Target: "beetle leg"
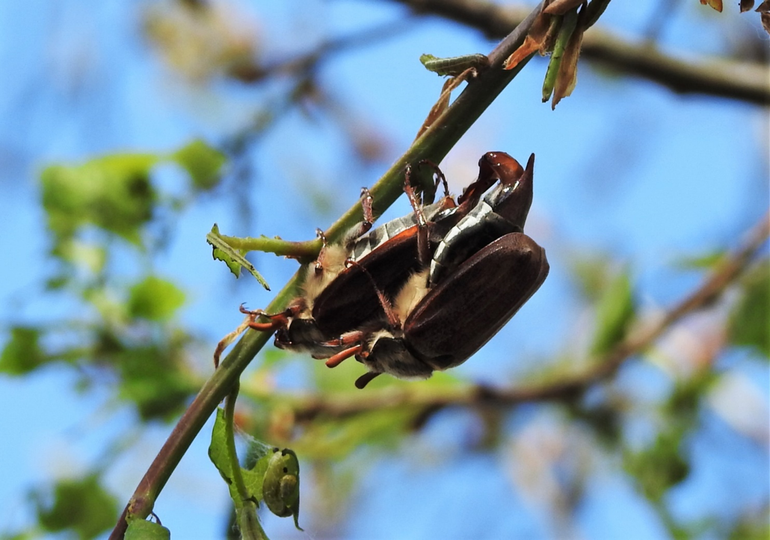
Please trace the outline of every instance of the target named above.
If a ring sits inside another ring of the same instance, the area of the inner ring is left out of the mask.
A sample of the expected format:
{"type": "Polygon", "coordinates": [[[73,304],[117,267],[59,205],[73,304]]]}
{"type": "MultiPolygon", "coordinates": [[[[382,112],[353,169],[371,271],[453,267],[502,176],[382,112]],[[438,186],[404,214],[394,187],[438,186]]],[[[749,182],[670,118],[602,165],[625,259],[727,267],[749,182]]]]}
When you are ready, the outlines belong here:
{"type": "Polygon", "coordinates": [[[244,331],[249,328],[249,324],[252,320],[252,315],[241,306],[241,311],[247,313],[248,317],[234,330],[220,340],[215,349],[213,356],[213,360],[215,369],[219,368],[220,359],[221,355],[228,346],[244,331]]]}
{"type": "Polygon", "coordinates": [[[334,355],[327,359],[325,363],[327,367],[332,368],[337,366],[345,360],[360,353],[363,349],[363,344],[359,344],[355,346],[344,350],[334,355]]]}
{"type": "Polygon", "coordinates": [[[359,330],[347,332],[334,339],[319,343],[318,345],[324,347],[340,347],[363,342],[365,335],[364,331],[359,330]]]}
{"type": "Polygon", "coordinates": [[[362,389],[372,380],[382,373],[369,371],[361,376],[355,381],[355,385],[358,389],[362,389]]]}
{"type": "Polygon", "coordinates": [[[251,316],[252,321],[247,324],[251,328],[258,331],[267,331],[272,332],[280,328],[287,327],[291,318],[297,316],[302,309],[301,304],[297,304],[288,307],[285,311],[274,314],[268,314],[261,310],[248,310],[241,306],[240,311],[245,314],[251,316]],[[253,320],[260,316],[270,319],[269,322],[260,323],[253,320]]]}
{"type": "Polygon", "coordinates": [[[248,326],[253,329],[259,331],[269,332],[273,332],[282,327],[286,324],[286,322],[273,319],[267,323],[263,323],[251,322],[248,326]]]}
{"type": "Polygon", "coordinates": [[[323,270],[322,259],[322,255],[326,249],[328,244],[326,236],[323,230],[317,227],[316,231],[316,235],[321,239],[322,243],[322,247],[320,251],[319,250],[319,255],[315,263],[315,273],[320,274],[323,270]]]}
{"type": "Polygon", "coordinates": [[[418,228],[417,245],[418,259],[422,267],[429,263],[431,258],[429,244],[429,232],[426,219],[421,206],[411,182],[411,174],[412,168],[408,164],[405,171],[405,181],[404,190],[409,200],[414,212],[418,228]]]}
{"type": "Polygon", "coordinates": [[[363,235],[370,231],[374,223],[373,204],[373,198],[368,188],[361,187],[360,201],[362,209],[363,220],[354,226],[346,233],[342,243],[345,247],[347,252],[363,235]]]}
{"type": "Polygon", "coordinates": [[[351,259],[346,260],[346,266],[356,266],[369,278],[377,296],[388,322],[388,327],[394,329],[399,329],[401,326],[401,320],[395,312],[390,302],[385,295],[380,289],[367,269],[362,265],[351,259]]]}
{"type": "Polygon", "coordinates": [[[361,234],[362,235],[369,231],[373,225],[374,219],[372,206],[373,202],[373,198],[368,188],[366,187],[362,187],[360,197],[363,215],[363,221],[361,226],[363,230],[361,234]]]}
{"type": "Polygon", "coordinates": [[[444,174],[438,166],[432,161],[427,159],[423,159],[418,163],[418,167],[424,164],[428,165],[433,168],[434,172],[435,180],[435,188],[438,189],[439,184],[442,184],[444,189],[445,197],[449,197],[449,190],[447,181],[444,174]]]}

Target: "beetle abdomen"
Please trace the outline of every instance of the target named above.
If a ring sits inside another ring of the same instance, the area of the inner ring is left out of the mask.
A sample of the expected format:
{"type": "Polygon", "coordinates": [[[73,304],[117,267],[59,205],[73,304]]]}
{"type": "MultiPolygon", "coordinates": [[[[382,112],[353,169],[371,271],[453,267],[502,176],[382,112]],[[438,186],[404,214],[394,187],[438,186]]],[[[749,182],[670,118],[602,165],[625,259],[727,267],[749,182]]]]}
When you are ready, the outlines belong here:
{"type": "Polygon", "coordinates": [[[492,242],[472,256],[452,274],[452,278],[432,289],[412,312],[404,323],[404,335],[411,349],[420,359],[438,369],[446,369],[461,364],[493,337],[534,293],[546,278],[549,268],[544,249],[523,233],[511,233],[492,242]],[[452,309],[441,309],[449,305],[452,309]]]}

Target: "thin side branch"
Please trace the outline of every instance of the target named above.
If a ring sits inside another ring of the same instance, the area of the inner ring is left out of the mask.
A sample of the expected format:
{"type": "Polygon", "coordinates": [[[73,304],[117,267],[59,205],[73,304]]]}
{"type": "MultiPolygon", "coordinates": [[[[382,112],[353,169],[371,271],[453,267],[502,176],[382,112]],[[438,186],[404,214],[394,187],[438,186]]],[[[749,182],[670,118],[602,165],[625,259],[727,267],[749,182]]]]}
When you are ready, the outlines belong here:
{"type": "MultiPolygon", "coordinates": [[[[617,71],[634,75],[654,81],[677,93],[698,93],[739,100],[765,106],[770,105],[770,69],[766,64],[744,62],[719,58],[686,58],[663,53],[648,42],[629,42],[608,31],[593,27],[584,35],[581,57],[617,71]]],[[[529,8],[518,8],[494,4],[483,0],[392,0],[408,6],[418,13],[437,15],[480,30],[490,38],[501,39],[529,13],[529,8]]]]}
{"type": "Polygon", "coordinates": [[[744,245],[730,257],[721,263],[702,284],[682,300],[668,310],[664,316],[640,327],[606,354],[590,363],[590,367],[582,373],[566,377],[558,381],[527,387],[497,388],[484,385],[469,385],[464,387],[429,390],[410,388],[387,388],[380,391],[370,391],[339,396],[299,396],[292,394],[261,396],[256,397],[276,400],[284,405],[293,406],[296,422],[305,422],[317,417],[338,418],[384,408],[407,406],[424,413],[431,412],[450,406],[488,406],[507,407],[520,403],[574,398],[595,383],[610,378],[625,361],[645,351],[666,331],[688,314],[706,307],[712,303],[741,275],[767,240],[770,233],[770,213],[763,216],[748,234],[744,245]]]}

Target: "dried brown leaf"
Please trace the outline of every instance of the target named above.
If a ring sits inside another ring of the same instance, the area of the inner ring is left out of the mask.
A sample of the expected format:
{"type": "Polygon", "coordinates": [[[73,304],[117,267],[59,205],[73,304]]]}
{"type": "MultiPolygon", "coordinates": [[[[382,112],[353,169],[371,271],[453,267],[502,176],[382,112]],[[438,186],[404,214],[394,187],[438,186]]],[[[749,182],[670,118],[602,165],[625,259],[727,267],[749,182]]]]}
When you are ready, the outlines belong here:
{"type": "Polygon", "coordinates": [[[429,112],[427,117],[418,131],[415,139],[419,138],[435,121],[444,111],[448,108],[452,90],[456,88],[465,79],[458,76],[445,81],[439,98],[429,112]]]}
{"type": "Polygon", "coordinates": [[[508,57],[503,64],[503,68],[507,70],[514,69],[517,65],[536,51],[541,50],[548,34],[551,20],[551,16],[541,12],[534,22],[527,36],[521,46],[508,57]]]}
{"type": "Polygon", "coordinates": [[[755,11],[761,13],[765,13],[770,12],[770,0],[764,0],[756,9],[755,11]]]}
{"type": "Polygon", "coordinates": [[[754,0],[740,0],[740,12],[742,13],[748,11],[752,9],[754,5],[754,0]]]}
{"type": "Polygon", "coordinates": [[[554,109],[561,99],[570,96],[576,85],[577,79],[577,64],[582,44],[583,34],[583,28],[579,25],[573,33],[565,50],[559,69],[554,87],[552,102],[552,109],[554,109]]]}
{"type": "Polygon", "coordinates": [[[713,9],[721,13],[723,9],[723,4],[722,0],[700,0],[701,5],[707,5],[711,7],[713,9]]]}

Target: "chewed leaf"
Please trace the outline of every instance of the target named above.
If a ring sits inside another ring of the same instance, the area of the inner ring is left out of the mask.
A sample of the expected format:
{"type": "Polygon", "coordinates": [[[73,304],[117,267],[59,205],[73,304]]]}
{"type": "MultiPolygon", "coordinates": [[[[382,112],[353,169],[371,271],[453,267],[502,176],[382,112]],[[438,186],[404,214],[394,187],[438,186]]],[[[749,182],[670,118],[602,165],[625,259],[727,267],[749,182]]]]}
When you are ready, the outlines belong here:
{"type": "Polygon", "coordinates": [[[220,236],[218,227],[215,223],[211,231],[206,237],[207,242],[213,247],[213,255],[214,259],[223,261],[235,276],[239,278],[241,266],[250,272],[265,289],[269,291],[270,288],[266,281],[256,269],[243,255],[233,248],[220,236]]]}

